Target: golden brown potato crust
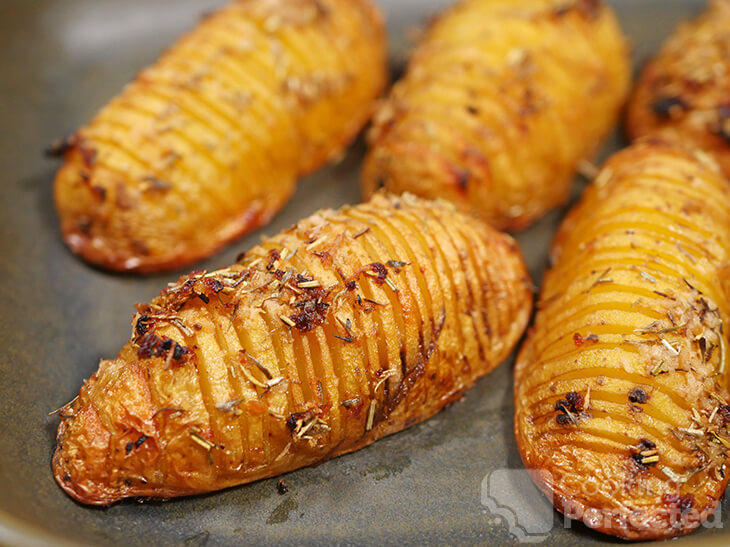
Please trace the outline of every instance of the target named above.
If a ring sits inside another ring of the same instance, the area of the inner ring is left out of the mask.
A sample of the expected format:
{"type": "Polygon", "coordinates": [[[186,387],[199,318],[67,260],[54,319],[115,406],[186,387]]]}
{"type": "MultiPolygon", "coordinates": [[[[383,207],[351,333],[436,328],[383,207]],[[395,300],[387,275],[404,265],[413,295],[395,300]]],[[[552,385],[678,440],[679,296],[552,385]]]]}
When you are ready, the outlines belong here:
{"type": "Polygon", "coordinates": [[[408,191],[424,197],[448,198],[463,210],[475,213],[499,228],[519,230],[567,198],[578,162],[590,157],[614,124],[629,87],[630,67],[627,45],[611,9],[598,0],[463,0],[439,17],[429,28],[409,63],[408,71],[376,113],[369,137],[371,147],[362,176],[363,193],[367,197],[382,186],[393,192],[408,191]]]}
{"type": "Polygon", "coordinates": [[[407,195],[397,198],[377,195],[370,203],[318,213],[256,247],[232,267],[211,273],[199,272],[183,277],[147,305],[140,305],[133,321],[133,336],[115,360],[104,361],[73,402],[62,409],[53,469],[57,481],[69,495],[84,503],[105,505],[130,496],[168,497],[205,492],[268,477],[347,453],[432,416],[500,363],[513,349],[530,318],[531,284],[515,241],[456,211],[450,204],[429,202],[407,195]]]}
{"type": "Polygon", "coordinates": [[[297,177],[315,169],[340,154],[370,116],[373,103],[386,80],[385,39],[381,17],[369,0],[238,0],[203,20],[196,29],[182,38],[152,66],[144,70],[86,126],[58,146],[67,159],[56,177],[55,196],[64,238],[73,251],[93,263],[109,269],[148,272],[177,267],[205,257],[229,241],[269,221],[293,193],[297,177]]]}
{"type": "Polygon", "coordinates": [[[682,24],[667,41],[656,58],[646,65],[627,109],[627,133],[632,139],[653,135],[688,146],[696,147],[714,155],[726,175],[730,177],[730,32],[730,0],[713,0],[707,11],[694,21],[682,24]]]}
{"type": "Polygon", "coordinates": [[[516,435],[522,459],[539,486],[552,497],[558,510],[602,532],[630,539],[658,539],[689,533],[717,508],[728,479],[725,461],[730,443],[726,353],[729,306],[728,259],[730,255],[730,187],[708,156],[690,154],[657,142],[636,144],[611,159],[561,226],[552,250],[553,266],[546,274],[534,329],[519,356],[515,372],[516,435]]]}

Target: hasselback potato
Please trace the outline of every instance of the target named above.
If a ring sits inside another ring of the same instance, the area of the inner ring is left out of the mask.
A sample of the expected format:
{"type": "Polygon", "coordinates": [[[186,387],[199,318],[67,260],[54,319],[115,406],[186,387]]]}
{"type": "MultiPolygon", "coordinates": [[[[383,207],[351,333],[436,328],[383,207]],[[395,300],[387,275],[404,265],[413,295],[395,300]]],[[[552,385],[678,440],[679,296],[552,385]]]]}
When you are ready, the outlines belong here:
{"type": "Polygon", "coordinates": [[[375,113],[373,127],[369,135],[370,147],[362,175],[363,192],[366,197],[382,186],[393,192],[408,191],[424,197],[444,197],[502,229],[520,229],[567,198],[578,163],[591,156],[605,135],[611,130],[629,87],[630,67],[627,45],[611,9],[597,0],[463,0],[432,22],[411,60],[406,74],[375,113]]]}
{"type": "Polygon", "coordinates": [[[55,198],[64,239],[73,251],[89,261],[109,269],[147,272],[177,267],[206,256],[234,238],[267,222],[293,194],[297,177],[319,167],[342,152],[369,117],[386,78],[385,36],[380,14],[369,0],[237,0],[211,15],[169,49],[154,65],[144,70],[86,126],[51,149],[66,156],[55,182],[55,198]]]}
{"type": "Polygon", "coordinates": [[[371,202],[337,211],[322,211],[259,245],[229,268],[209,273],[197,272],[178,280],[147,305],[140,305],[133,321],[133,334],[116,359],[102,361],[98,370],[82,388],[77,399],[62,409],[52,470],[62,489],[81,502],[103,505],[131,496],[171,497],[214,490],[272,476],[349,452],[433,415],[501,362],[512,350],[530,317],[531,285],[515,241],[458,212],[445,202],[429,202],[407,195],[397,198],[377,195],[371,202]]]}
{"type": "Polygon", "coordinates": [[[727,453],[730,446],[727,368],[728,272],[730,249],[730,187],[713,161],[702,152],[688,153],[659,142],[641,142],[611,158],[560,228],[552,250],[553,265],[545,275],[535,326],[518,359],[515,372],[515,431],[522,459],[538,485],[550,496],[559,510],[597,530],[629,539],[667,538],[692,531],[717,508],[728,481],[727,453]]]}
{"type": "Polygon", "coordinates": [[[706,12],[694,21],[683,23],[666,42],[657,56],[646,65],[627,109],[626,129],[631,139],[653,135],[688,146],[694,146],[714,155],[726,176],[730,176],[730,60],[730,0],[712,0],[706,12]]]}

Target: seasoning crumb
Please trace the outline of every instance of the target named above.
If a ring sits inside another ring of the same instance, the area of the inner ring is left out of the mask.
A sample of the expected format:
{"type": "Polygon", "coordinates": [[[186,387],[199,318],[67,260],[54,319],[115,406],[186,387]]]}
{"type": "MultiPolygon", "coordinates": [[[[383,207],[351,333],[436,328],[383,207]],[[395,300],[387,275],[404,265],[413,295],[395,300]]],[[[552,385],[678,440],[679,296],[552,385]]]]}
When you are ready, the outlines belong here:
{"type": "Polygon", "coordinates": [[[633,389],[628,393],[628,399],[633,403],[645,404],[649,400],[649,396],[641,387],[637,387],[633,389]]]}
{"type": "Polygon", "coordinates": [[[279,479],[276,486],[278,494],[282,495],[286,494],[289,490],[289,488],[287,484],[283,479],[279,479]]]}

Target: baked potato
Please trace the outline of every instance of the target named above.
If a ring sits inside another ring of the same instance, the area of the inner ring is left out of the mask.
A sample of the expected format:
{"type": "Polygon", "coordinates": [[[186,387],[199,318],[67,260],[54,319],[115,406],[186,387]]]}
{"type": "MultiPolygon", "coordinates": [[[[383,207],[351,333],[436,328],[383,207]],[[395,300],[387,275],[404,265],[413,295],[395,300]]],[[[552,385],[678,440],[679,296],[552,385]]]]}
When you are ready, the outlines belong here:
{"type": "Polygon", "coordinates": [[[426,198],[445,198],[501,229],[521,229],[568,197],[577,165],[591,156],[613,126],[628,90],[631,71],[627,45],[611,8],[596,0],[462,0],[432,22],[414,53],[406,73],[378,109],[369,136],[370,149],[362,174],[362,189],[366,198],[382,186],[392,192],[408,191],[426,198]]]}
{"type": "Polygon", "coordinates": [[[53,466],[56,481],[70,495],[82,503],[106,505],[131,496],[165,498],[210,491],[273,476],[350,452],[432,416],[500,363],[512,350],[524,330],[531,311],[531,284],[515,241],[456,211],[446,202],[427,202],[409,195],[396,198],[376,195],[371,202],[335,211],[322,211],[257,246],[228,269],[185,275],[148,304],[138,306],[131,338],[114,360],[104,360],[75,400],[62,409],[53,466]]]}
{"type": "Polygon", "coordinates": [[[178,267],[207,256],[229,241],[268,222],[294,192],[296,178],[339,156],[367,120],[387,77],[385,37],[380,14],[369,0],[236,0],[207,18],[169,49],[154,65],[144,70],[87,125],[51,149],[66,158],[55,179],[55,198],[64,239],[73,251],[91,263],[113,270],[149,272],[178,267]]]}
{"type": "Polygon", "coordinates": [[[660,539],[690,533],[715,511],[728,481],[727,456],[730,445],[728,393],[727,339],[730,249],[730,187],[715,162],[702,152],[690,153],[658,141],[639,143],[611,158],[559,229],[551,252],[552,266],[545,275],[535,325],[519,355],[515,370],[515,433],[523,462],[540,488],[564,514],[602,532],[633,540],[660,539]]]}
{"type": "Polygon", "coordinates": [[[651,135],[701,149],[712,154],[723,169],[726,176],[730,176],[730,63],[730,0],[713,0],[706,11],[696,20],[682,24],[666,42],[657,56],[646,65],[629,103],[626,122],[627,134],[634,139],[651,135]]]}

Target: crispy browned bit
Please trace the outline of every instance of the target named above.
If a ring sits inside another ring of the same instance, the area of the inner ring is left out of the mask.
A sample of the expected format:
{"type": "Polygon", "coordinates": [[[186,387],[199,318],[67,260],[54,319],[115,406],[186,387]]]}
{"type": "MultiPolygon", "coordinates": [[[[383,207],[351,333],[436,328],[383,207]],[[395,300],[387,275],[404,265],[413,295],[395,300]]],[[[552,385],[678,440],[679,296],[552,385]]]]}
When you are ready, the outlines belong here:
{"type": "Polygon", "coordinates": [[[147,332],[150,327],[151,318],[147,315],[143,314],[139,316],[135,325],[135,331],[138,336],[142,336],[147,332]]]}
{"type": "Polygon", "coordinates": [[[375,280],[378,285],[382,285],[386,280],[388,272],[385,266],[381,263],[376,262],[368,265],[365,272],[367,275],[375,279],[375,280]]]}
{"type": "Polygon", "coordinates": [[[153,332],[149,332],[137,340],[138,349],[137,354],[139,358],[162,357],[167,356],[169,351],[172,350],[172,359],[179,362],[190,350],[186,347],[182,346],[177,342],[167,337],[160,338],[153,332]]]}
{"type": "Polygon", "coordinates": [[[641,438],[636,447],[632,447],[630,451],[632,459],[641,470],[646,469],[650,466],[654,466],[658,463],[659,459],[658,451],[655,443],[647,439],[641,438]]]}
{"type": "Polygon", "coordinates": [[[572,411],[579,412],[583,410],[584,400],[583,396],[580,393],[573,391],[566,393],[566,399],[568,402],[572,411]]]}
{"type": "Polygon", "coordinates": [[[662,495],[662,502],[667,505],[678,510],[683,514],[684,514],[690,511],[694,505],[695,501],[693,494],[686,494],[682,495],[678,494],[671,494],[667,493],[662,495]]]}
{"type": "Polygon", "coordinates": [[[301,424],[305,421],[311,418],[313,412],[309,411],[304,412],[296,413],[291,413],[287,419],[286,424],[293,436],[297,428],[301,428],[301,424]]]}
{"type": "Polygon", "coordinates": [[[573,336],[573,341],[575,346],[579,347],[583,345],[584,343],[584,339],[580,333],[576,332],[573,336]]]}
{"type": "Polygon", "coordinates": [[[328,311],[330,307],[330,303],[325,301],[330,293],[319,287],[315,287],[301,300],[296,302],[295,306],[299,311],[289,316],[294,323],[296,328],[302,332],[308,332],[325,321],[328,311]]]}
{"type": "Polygon", "coordinates": [[[570,413],[566,411],[565,413],[556,416],[556,420],[557,424],[563,426],[571,424],[577,424],[577,419],[570,413]]]}
{"type": "MultiPolygon", "coordinates": [[[[94,196],[102,203],[106,200],[107,191],[104,187],[96,185],[92,185],[90,189],[94,196]]],[[[87,179],[88,181],[88,176],[87,179]]]]}
{"type": "Polygon", "coordinates": [[[275,249],[271,249],[268,254],[268,261],[265,268],[269,272],[273,270],[275,265],[277,264],[281,257],[279,250],[275,249]]]}
{"type": "Polygon", "coordinates": [[[667,119],[679,117],[688,107],[685,101],[679,96],[661,96],[652,104],[652,110],[658,117],[667,119]]]}
{"type": "Polygon", "coordinates": [[[360,403],[361,399],[357,397],[349,399],[348,399],[341,402],[341,405],[347,408],[349,408],[360,403]]]}
{"type": "Polygon", "coordinates": [[[148,184],[148,189],[164,192],[169,190],[173,188],[173,185],[169,182],[163,180],[153,176],[146,176],[141,179],[148,184]]]}
{"type": "Polygon", "coordinates": [[[277,491],[279,495],[281,495],[286,494],[289,490],[287,483],[283,479],[279,479],[277,483],[277,491]]]}
{"type": "Polygon", "coordinates": [[[54,140],[44,151],[46,156],[51,157],[61,157],[78,143],[78,137],[74,134],[54,140]]]}
{"type": "Polygon", "coordinates": [[[628,393],[628,399],[633,403],[645,404],[649,400],[649,395],[641,387],[637,387],[633,389],[628,393]]]}
{"type": "Polygon", "coordinates": [[[582,395],[574,391],[572,391],[567,393],[565,398],[557,401],[554,406],[554,410],[561,412],[556,418],[557,423],[560,425],[566,425],[570,423],[574,424],[578,424],[578,415],[583,411],[584,405],[584,399],[582,395]]]}
{"type": "Polygon", "coordinates": [[[178,361],[182,359],[184,355],[188,353],[188,348],[180,345],[179,343],[175,342],[173,347],[172,360],[178,361]]]}
{"type": "Polygon", "coordinates": [[[78,143],[78,149],[81,154],[83,164],[86,168],[90,169],[95,165],[98,152],[96,149],[88,145],[85,141],[79,140],[78,143]]]}
{"type": "Polygon", "coordinates": [[[455,172],[455,176],[456,182],[460,190],[465,191],[467,190],[469,181],[470,179],[470,175],[468,171],[461,169],[456,169],[455,172]]]}

